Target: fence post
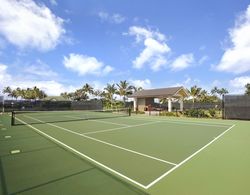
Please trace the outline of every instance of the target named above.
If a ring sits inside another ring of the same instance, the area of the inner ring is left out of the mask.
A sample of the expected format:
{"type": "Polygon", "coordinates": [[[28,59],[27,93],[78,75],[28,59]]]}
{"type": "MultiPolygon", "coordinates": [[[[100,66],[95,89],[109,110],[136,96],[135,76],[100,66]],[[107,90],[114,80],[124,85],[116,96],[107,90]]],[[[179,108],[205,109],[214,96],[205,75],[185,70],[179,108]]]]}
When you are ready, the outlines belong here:
{"type": "Polygon", "coordinates": [[[222,111],[222,119],[225,119],[225,96],[223,93],[222,98],[222,107],[221,105],[222,109],[221,107],[222,111]]]}

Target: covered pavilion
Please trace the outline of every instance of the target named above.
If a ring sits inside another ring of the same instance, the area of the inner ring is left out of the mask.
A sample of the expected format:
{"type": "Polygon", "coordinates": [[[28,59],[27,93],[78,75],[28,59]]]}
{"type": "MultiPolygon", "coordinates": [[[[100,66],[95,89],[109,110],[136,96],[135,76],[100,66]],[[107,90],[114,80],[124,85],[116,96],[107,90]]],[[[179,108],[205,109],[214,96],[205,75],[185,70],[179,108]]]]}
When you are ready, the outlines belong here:
{"type": "Polygon", "coordinates": [[[182,86],[178,87],[173,87],[165,88],[151,89],[138,91],[129,96],[134,99],[134,111],[146,111],[155,104],[155,98],[160,99],[166,98],[168,102],[168,112],[172,112],[172,102],[175,101],[175,102],[178,101],[180,105],[180,111],[183,111],[183,100],[190,95],[188,91],[182,86]]]}

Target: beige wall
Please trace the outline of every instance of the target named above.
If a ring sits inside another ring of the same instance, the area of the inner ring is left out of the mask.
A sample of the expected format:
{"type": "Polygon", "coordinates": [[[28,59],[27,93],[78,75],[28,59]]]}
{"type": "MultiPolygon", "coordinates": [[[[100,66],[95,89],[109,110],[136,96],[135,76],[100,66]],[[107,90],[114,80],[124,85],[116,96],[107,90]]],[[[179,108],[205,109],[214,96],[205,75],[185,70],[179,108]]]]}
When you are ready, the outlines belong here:
{"type": "Polygon", "coordinates": [[[145,107],[147,107],[149,105],[153,105],[154,103],[154,98],[138,98],[137,100],[138,110],[140,111],[144,111],[145,107]]]}
{"type": "Polygon", "coordinates": [[[144,111],[145,103],[145,99],[143,98],[138,98],[137,100],[138,110],[140,111],[144,111]]]}

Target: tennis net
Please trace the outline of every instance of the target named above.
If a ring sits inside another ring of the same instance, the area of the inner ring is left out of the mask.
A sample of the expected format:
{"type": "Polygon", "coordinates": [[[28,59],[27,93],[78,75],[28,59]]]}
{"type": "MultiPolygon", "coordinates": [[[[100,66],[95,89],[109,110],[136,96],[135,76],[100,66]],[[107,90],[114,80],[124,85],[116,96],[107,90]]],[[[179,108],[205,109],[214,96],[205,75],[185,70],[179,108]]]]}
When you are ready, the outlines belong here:
{"type": "Polygon", "coordinates": [[[66,122],[84,120],[88,120],[101,119],[110,118],[123,117],[130,116],[130,112],[131,113],[129,108],[123,108],[119,109],[97,110],[83,110],[77,111],[73,110],[67,111],[13,111],[12,113],[11,124],[13,125],[34,124],[47,123],[66,122]]]}

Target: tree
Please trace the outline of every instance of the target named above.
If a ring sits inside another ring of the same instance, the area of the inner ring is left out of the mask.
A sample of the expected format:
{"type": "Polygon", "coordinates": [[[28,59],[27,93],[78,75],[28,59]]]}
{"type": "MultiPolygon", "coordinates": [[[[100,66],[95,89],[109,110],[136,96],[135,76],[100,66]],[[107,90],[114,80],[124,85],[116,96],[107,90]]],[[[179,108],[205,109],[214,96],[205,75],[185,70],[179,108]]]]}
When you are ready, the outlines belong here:
{"type": "Polygon", "coordinates": [[[88,98],[88,97],[87,93],[82,90],[84,89],[78,89],[74,92],[73,99],[77,101],[87,100],[88,98]]]}
{"type": "Polygon", "coordinates": [[[74,98],[75,93],[74,92],[66,93],[68,92],[64,92],[59,95],[66,99],[71,100],[75,99],[74,98]]]}
{"type": "Polygon", "coordinates": [[[112,85],[108,83],[106,87],[104,88],[105,92],[105,97],[110,103],[112,108],[113,102],[113,97],[117,90],[114,83],[113,85],[112,83],[112,85]]]}
{"type": "Polygon", "coordinates": [[[85,93],[92,94],[93,94],[94,90],[92,86],[90,86],[87,82],[82,88],[82,89],[85,93]]]}
{"type": "Polygon", "coordinates": [[[246,95],[250,95],[250,83],[247,83],[245,86],[246,89],[245,92],[246,95]]]}
{"type": "Polygon", "coordinates": [[[213,95],[217,95],[219,90],[216,86],[211,90],[211,94],[213,95]]]}
{"type": "Polygon", "coordinates": [[[5,87],[3,90],[3,94],[7,94],[7,96],[12,97],[12,91],[11,87],[7,86],[9,87],[5,87]]]}
{"type": "Polygon", "coordinates": [[[47,95],[43,90],[39,90],[38,97],[38,99],[45,99],[43,98],[47,97],[47,95]]]}
{"type": "Polygon", "coordinates": [[[192,87],[191,86],[190,93],[192,97],[192,101],[194,105],[195,100],[197,100],[201,95],[202,88],[198,87],[196,85],[192,87]]]}
{"type": "Polygon", "coordinates": [[[116,84],[118,88],[117,90],[117,94],[121,96],[122,98],[123,96],[123,101],[125,105],[125,101],[127,96],[132,94],[132,89],[134,88],[130,85],[129,84],[125,79],[124,81],[120,81],[120,83],[118,84],[116,84]]]}
{"type": "Polygon", "coordinates": [[[218,92],[218,93],[221,97],[222,99],[222,96],[229,93],[229,91],[227,89],[223,88],[221,88],[218,92]]]}
{"type": "Polygon", "coordinates": [[[18,92],[15,88],[13,91],[12,89],[11,95],[12,97],[17,99],[18,97],[18,92]]]}
{"type": "Polygon", "coordinates": [[[135,92],[143,90],[143,88],[141,87],[132,86],[133,93],[134,92],[135,92]]]}
{"type": "Polygon", "coordinates": [[[97,90],[93,90],[93,95],[97,98],[99,98],[103,96],[103,91],[102,91],[98,89],[97,90]]]}
{"type": "Polygon", "coordinates": [[[227,89],[223,88],[220,89],[216,87],[215,87],[211,90],[211,94],[215,95],[217,98],[217,95],[221,96],[219,97],[222,98],[222,96],[229,93],[227,89]]]}
{"type": "Polygon", "coordinates": [[[23,90],[19,87],[17,87],[16,90],[17,97],[21,97],[22,99],[23,95],[23,90]]]}
{"type": "Polygon", "coordinates": [[[31,88],[32,93],[31,91],[32,97],[32,99],[36,99],[39,98],[40,90],[40,89],[35,86],[34,86],[32,90],[31,88]]]}
{"type": "Polygon", "coordinates": [[[66,99],[70,99],[70,93],[64,92],[59,95],[66,99]]]}

